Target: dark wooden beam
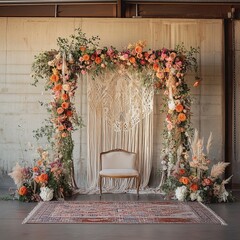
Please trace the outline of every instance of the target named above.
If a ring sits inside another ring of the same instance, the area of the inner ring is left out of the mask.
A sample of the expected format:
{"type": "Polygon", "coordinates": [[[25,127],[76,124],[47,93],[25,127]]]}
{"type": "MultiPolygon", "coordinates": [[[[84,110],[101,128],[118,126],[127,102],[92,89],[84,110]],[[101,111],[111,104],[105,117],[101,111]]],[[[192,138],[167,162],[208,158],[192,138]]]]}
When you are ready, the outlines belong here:
{"type": "Polygon", "coordinates": [[[117,17],[117,1],[113,2],[91,3],[72,3],[50,4],[0,4],[0,17],[96,17],[100,17],[113,18],[117,17]],[[57,8],[57,14],[56,10],[57,8]]]}
{"type": "Polygon", "coordinates": [[[174,18],[197,19],[228,19],[228,14],[234,6],[236,12],[235,17],[240,19],[240,3],[234,4],[228,3],[222,4],[224,3],[163,3],[151,2],[153,3],[132,2],[126,1],[126,8],[125,17],[130,18],[134,17],[136,14],[136,3],[138,6],[138,14],[143,18],[174,18]]]}
{"type": "MultiPolygon", "coordinates": [[[[230,163],[231,165],[226,168],[226,177],[230,177],[232,175],[232,171],[234,156],[233,152],[234,150],[233,144],[234,140],[234,121],[233,117],[234,109],[233,110],[234,104],[234,93],[233,95],[234,87],[234,67],[235,69],[234,62],[234,28],[233,30],[234,22],[232,19],[225,19],[224,22],[224,37],[225,45],[224,43],[225,49],[225,79],[224,83],[225,93],[225,161],[230,163]]],[[[232,182],[230,182],[229,187],[232,188],[232,182]]]]}

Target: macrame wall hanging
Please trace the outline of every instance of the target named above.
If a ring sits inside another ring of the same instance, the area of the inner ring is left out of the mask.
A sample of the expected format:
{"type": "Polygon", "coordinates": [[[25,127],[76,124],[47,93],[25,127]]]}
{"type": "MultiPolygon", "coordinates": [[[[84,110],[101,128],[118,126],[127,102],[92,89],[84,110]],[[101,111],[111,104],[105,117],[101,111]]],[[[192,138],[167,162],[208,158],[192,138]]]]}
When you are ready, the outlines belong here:
{"type": "MultiPolygon", "coordinates": [[[[96,189],[98,181],[99,161],[100,152],[116,148],[120,148],[138,153],[138,167],[142,175],[142,187],[147,186],[151,172],[152,160],[152,152],[153,132],[152,128],[153,114],[153,101],[154,91],[152,87],[144,87],[138,74],[125,71],[107,71],[93,80],[90,76],[88,80],[88,168],[88,182],[91,189],[96,189]]],[[[133,182],[126,180],[115,180],[115,183],[106,183],[109,189],[117,191],[130,188],[133,182]]]]}

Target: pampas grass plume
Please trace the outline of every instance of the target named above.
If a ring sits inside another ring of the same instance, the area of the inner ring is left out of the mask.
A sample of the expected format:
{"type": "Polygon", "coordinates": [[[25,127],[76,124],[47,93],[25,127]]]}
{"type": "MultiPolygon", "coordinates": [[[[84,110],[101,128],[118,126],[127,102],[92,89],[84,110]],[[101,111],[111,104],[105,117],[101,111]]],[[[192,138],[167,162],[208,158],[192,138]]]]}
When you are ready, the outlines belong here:
{"type": "Polygon", "coordinates": [[[210,176],[213,178],[217,178],[224,173],[225,169],[230,163],[222,162],[218,162],[218,163],[212,166],[211,172],[210,176]]]}

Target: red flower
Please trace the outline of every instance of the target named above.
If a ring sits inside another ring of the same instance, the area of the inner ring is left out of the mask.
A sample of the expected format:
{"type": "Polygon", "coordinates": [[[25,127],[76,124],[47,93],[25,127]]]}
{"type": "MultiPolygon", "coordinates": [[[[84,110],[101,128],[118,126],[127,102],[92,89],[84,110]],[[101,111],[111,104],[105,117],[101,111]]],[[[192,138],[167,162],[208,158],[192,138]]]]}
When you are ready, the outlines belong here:
{"type": "Polygon", "coordinates": [[[198,189],[198,185],[194,183],[192,185],[191,183],[190,190],[195,191],[199,190],[198,189]]]}
{"type": "Polygon", "coordinates": [[[26,187],[24,186],[22,186],[18,191],[19,195],[23,196],[27,194],[28,191],[26,187]]]}
{"type": "Polygon", "coordinates": [[[179,173],[180,175],[184,175],[186,171],[184,170],[186,169],[179,169],[179,173]]]}

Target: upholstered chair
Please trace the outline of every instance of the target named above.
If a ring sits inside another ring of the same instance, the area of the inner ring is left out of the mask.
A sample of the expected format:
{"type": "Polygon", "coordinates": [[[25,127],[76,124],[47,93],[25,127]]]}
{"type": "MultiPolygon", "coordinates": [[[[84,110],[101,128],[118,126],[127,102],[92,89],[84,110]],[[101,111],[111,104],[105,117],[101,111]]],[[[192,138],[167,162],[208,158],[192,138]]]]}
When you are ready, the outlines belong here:
{"type": "Polygon", "coordinates": [[[104,177],[113,178],[135,178],[136,180],[137,195],[139,198],[139,190],[141,178],[139,173],[136,167],[136,153],[125,151],[127,150],[119,149],[116,149],[112,150],[100,153],[100,165],[99,180],[100,198],[102,194],[102,180],[104,177]]]}

